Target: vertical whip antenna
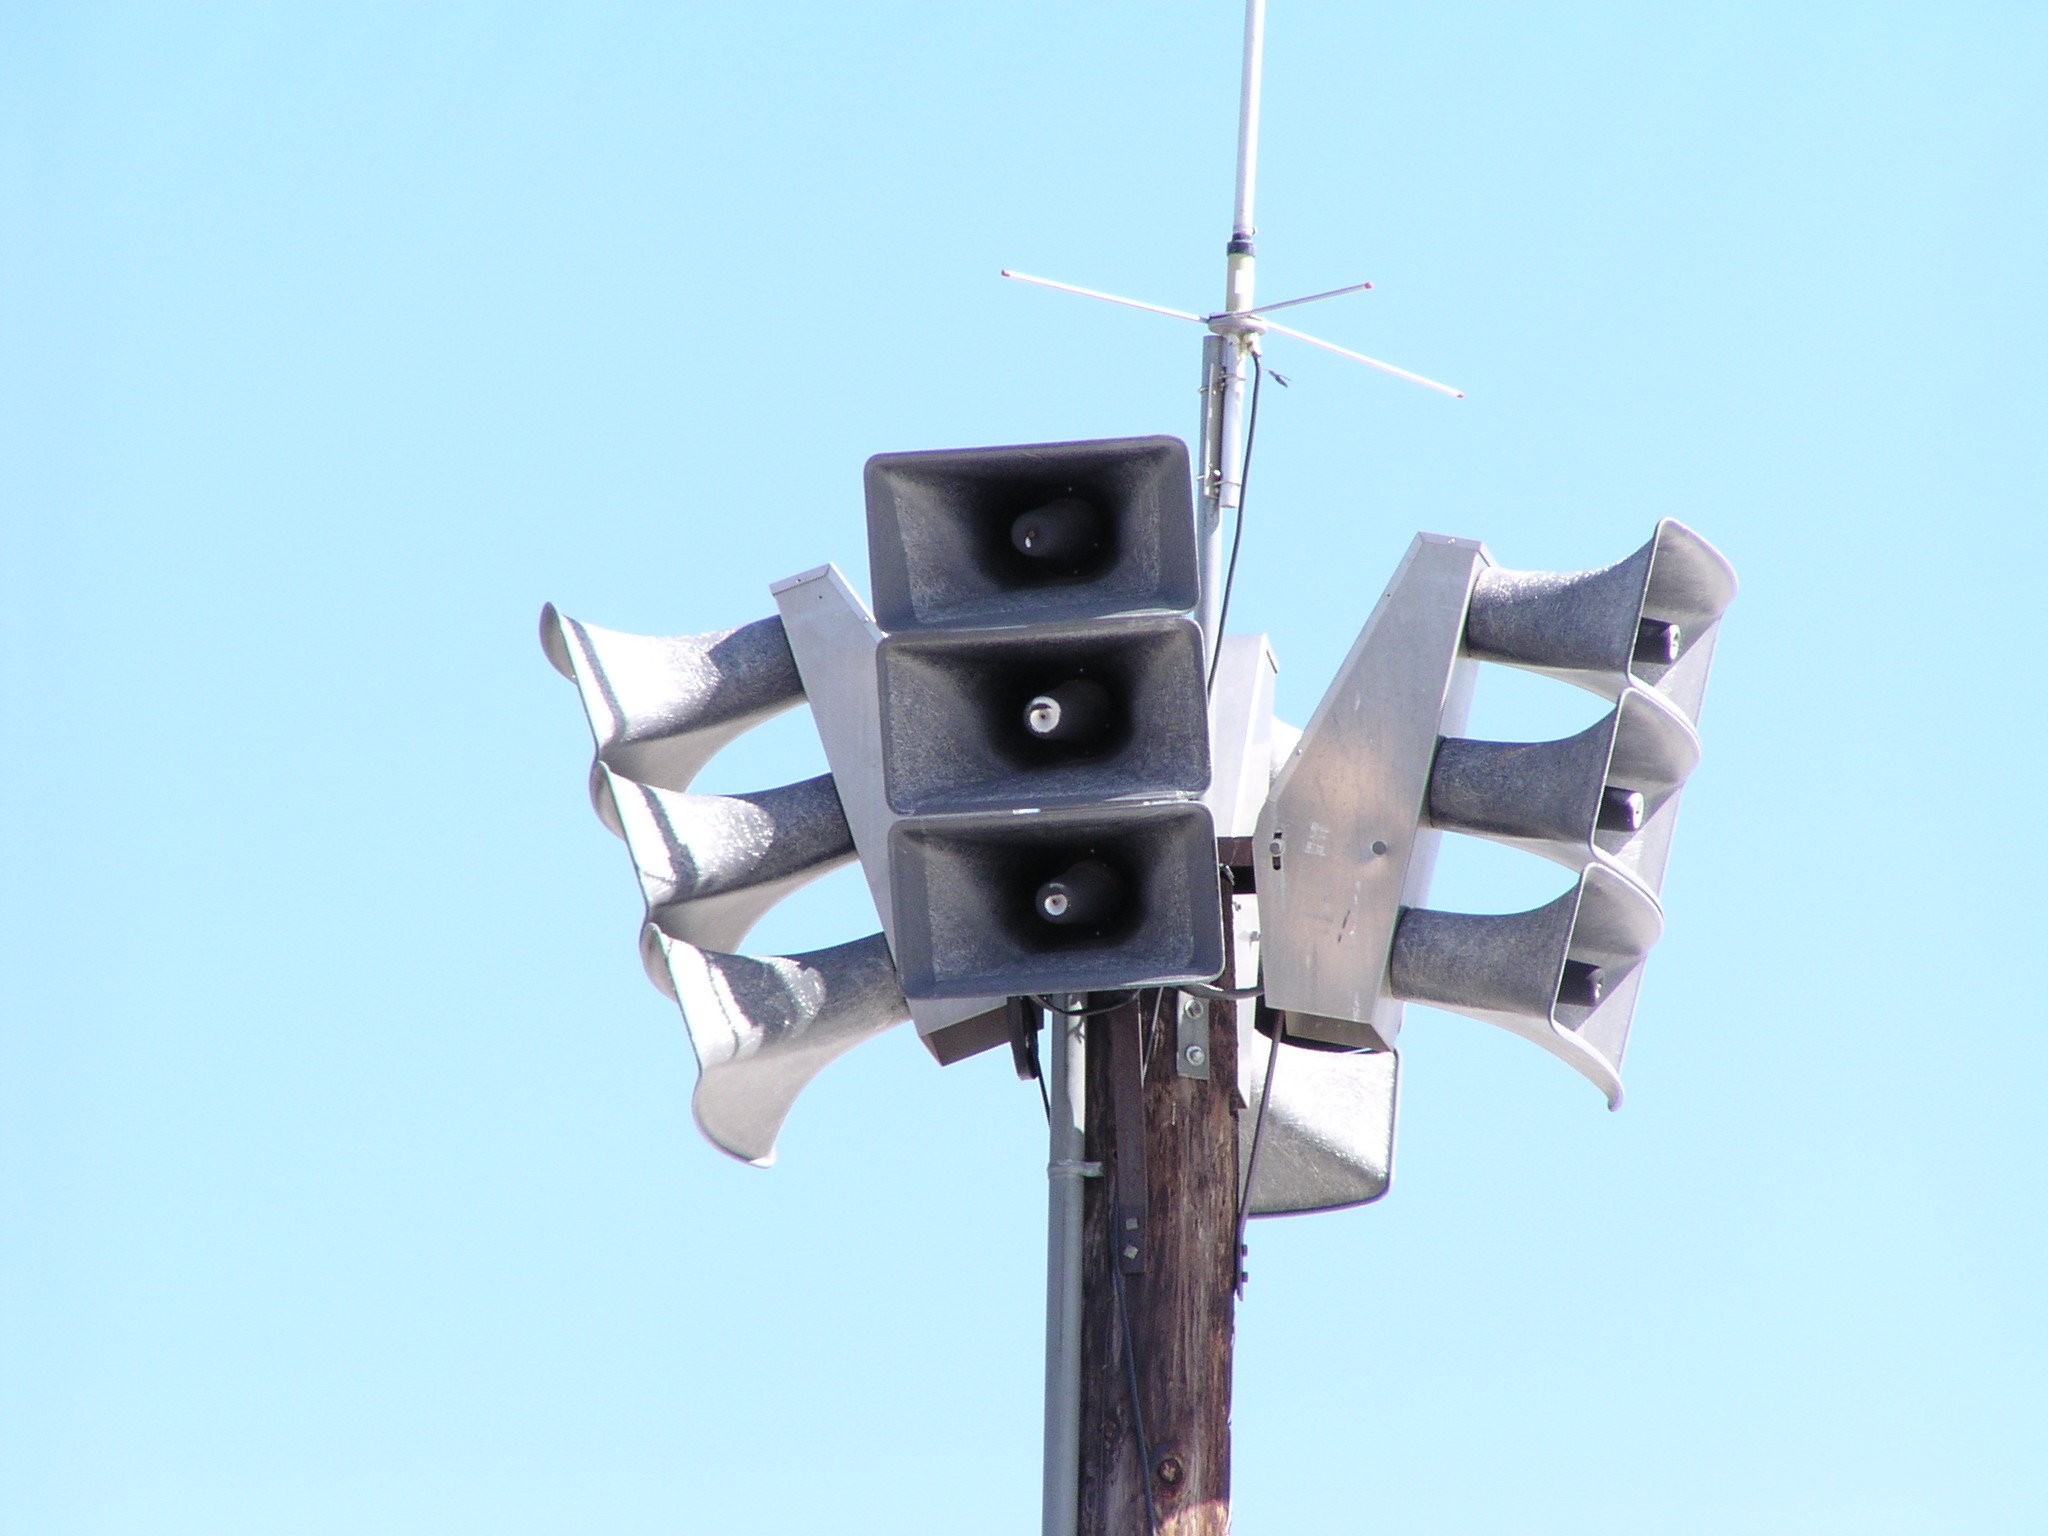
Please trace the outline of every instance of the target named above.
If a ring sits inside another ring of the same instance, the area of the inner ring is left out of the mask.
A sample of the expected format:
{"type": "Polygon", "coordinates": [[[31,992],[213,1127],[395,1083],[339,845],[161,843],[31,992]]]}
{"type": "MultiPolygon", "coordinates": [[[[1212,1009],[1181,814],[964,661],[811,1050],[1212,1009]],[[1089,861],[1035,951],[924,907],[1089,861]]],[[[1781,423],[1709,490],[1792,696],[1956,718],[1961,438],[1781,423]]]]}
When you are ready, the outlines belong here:
{"type": "Polygon", "coordinates": [[[1243,65],[1241,83],[1233,235],[1247,240],[1256,233],[1253,219],[1263,58],[1264,0],[1247,0],[1243,65]]]}
{"type": "Polygon", "coordinates": [[[1240,513],[1243,488],[1246,396],[1260,327],[1247,316],[1255,301],[1254,208],[1262,85],[1265,0],[1246,0],[1232,233],[1226,247],[1226,287],[1223,314],[1210,320],[1212,333],[1203,344],[1203,389],[1204,396],[1200,516],[1201,600],[1198,615],[1212,661],[1221,641],[1224,519],[1240,513]]]}
{"type": "Polygon", "coordinates": [[[1224,559],[1223,526],[1241,518],[1261,338],[1270,333],[1299,341],[1449,397],[1463,398],[1462,390],[1265,318],[1268,313],[1369,290],[1373,283],[1359,282],[1262,305],[1256,304],[1255,201],[1260,130],[1266,0],[1246,0],[1231,234],[1227,243],[1224,306],[1214,313],[1200,314],[1004,268],[1004,278],[1201,324],[1211,333],[1204,338],[1197,520],[1200,597],[1195,610],[1212,668],[1221,637],[1228,583],[1224,559]]]}

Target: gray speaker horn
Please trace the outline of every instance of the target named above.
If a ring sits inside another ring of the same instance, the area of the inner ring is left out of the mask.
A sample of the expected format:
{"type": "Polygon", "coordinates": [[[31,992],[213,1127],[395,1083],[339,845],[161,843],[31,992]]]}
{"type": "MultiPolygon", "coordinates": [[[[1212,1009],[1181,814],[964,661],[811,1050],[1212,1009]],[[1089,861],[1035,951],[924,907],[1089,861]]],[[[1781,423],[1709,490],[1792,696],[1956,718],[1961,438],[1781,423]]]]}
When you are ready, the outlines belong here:
{"type": "Polygon", "coordinates": [[[1541,908],[1505,916],[1404,908],[1396,927],[1387,971],[1392,995],[1476,1018],[1514,1032],[1556,1054],[1603,1090],[1613,1108],[1622,1101],[1621,1064],[1643,960],[1661,933],[1663,915],[1655,899],[1629,877],[1603,863],[1587,864],[1574,888],[1541,908]]]}
{"type": "Polygon", "coordinates": [[[686,787],[706,760],[731,739],[805,696],[780,618],[706,635],[657,639],[604,630],[563,618],[551,605],[542,614],[541,639],[551,662],[577,686],[598,751],[591,773],[592,797],[602,819],[626,841],[648,912],[639,947],[651,980],[678,1004],[701,1067],[693,1104],[706,1137],[735,1157],[764,1165],[773,1159],[776,1134],[796,1095],[830,1059],[908,1016],[882,935],[805,955],[757,958],[730,953],[770,905],[854,855],[854,839],[830,776],[756,792],[728,796],[688,794],[686,787]]]}
{"type": "Polygon", "coordinates": [[[1114,990],[1212,980],[1223,965],[1221,897],[1213,824],[1207,809],[1192,802],[1155,802],[1013,814],[947,817],[897,823],[889,837],[895,948],[904,989],[913,999],[1114,990]],[[1079,872],[1089,876],[1069,894],[1060,884],[1079,872]]]}
{"type": "Polygon", "coordinates": [[[878,652],[883,772],[889,804],[899,814],[916,815],[1097,802],[1113,798],[1200,795],[1209,786],[1210,762],[1202,637],[1196,622],[1182,615],[1158,615],[1016,629],[912,632],[884,638],[878,652]]]}
{"type": "Polygon", "coordinates": [[[1024,620],[1085,619],[1140,612],[1184,612],[1198,599],[1197,553],[1188,451],[1177,438],[1152,437],[877,455],[867,463],[865,478],[870,563],[876,619],[884,630],[999,626],[1024,620]]]}
{"type": "Polygon", "coordinates": [[[1614,710],[1586,731],[1556,741],[1508,743],[1449,737],[1439,743],[1428,783],[1429,822],[1438,829],[1464,832],[1532,852],[1577,870],[1591,859],[1612,862],[1654,892],[1660,886],[1676,816],[1678,792],[1699,761],[1700,740],[1683,716],[1659,695],[1632,685],[1623,691],[1614,710]]]}
{"type": "MultiPolygon", "coordinates": [[[[564,617],[550,603],[541,611],[540,638],[550,662],[578,688],[595,741],[597,764],[635,781],[677,791],[686,790],[704,764],[735,736],[803,700],[803,686],[779,619],[762,620],[736,629],[681,637],[650,637],[597,628],[564,617]]],[[[592,802],[616,833],[622,829],[609,815],[601,776],[594,765],[591,777],[592,802]]]]}
{"type": "Polygon", "coordinates": [[[1481,572],[1472,589],[1465,641],[1472,656],[1531,669],[1614,699],[1631,680],[1664,696],[1689,722],[1698,720],[1718,621],[1737,593],[1734,569],[1709,543],[1681,523],[1662,520],[1649,542],[1629,558],[1601,570],[1573,573],[1515,571],[1494,567],[1481,572]]]}
{"type": "Polygon", "coordinates": [[[761,917],[785,896],[854,858],[854,845],[829,774],[770,790],[727,796],[676,793],[614,775],[600,766],[604,793],[631,854],[647,905],[647,918],[672,938],[717,950],[734,950],[761,917]]]}
{"type": "Polygon", "coordinates": [[[751,957],[713,951],[673,939],[650,925],[644,936],[651,972],[678,1003],[701,1071],[691,1104],[696,1122],[707,1139],[733,1157],[765,1168],[773,1163],[780,1129],[800,1092],[830,1061],[909,1018],[909,1009],[897,985],[887,945],[880,934],[824,950],[783,957],[751,957]]]}

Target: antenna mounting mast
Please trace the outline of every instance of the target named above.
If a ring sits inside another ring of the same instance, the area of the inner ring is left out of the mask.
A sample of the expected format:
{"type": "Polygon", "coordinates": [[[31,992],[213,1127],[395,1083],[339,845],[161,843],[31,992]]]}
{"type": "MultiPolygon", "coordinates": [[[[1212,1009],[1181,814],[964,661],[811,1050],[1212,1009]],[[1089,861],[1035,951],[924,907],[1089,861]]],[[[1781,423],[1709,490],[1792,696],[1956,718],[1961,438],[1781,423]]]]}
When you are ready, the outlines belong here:
{"type": "Polygon", "coordinates": [[[1246,0],[1232,225],[1227,248],[1224,308],[1206,316],[1003,268],[1002,277],[1205,325],[1209,333],[1203,349],[1203,407],[1199,480],[1200,504],[1201,598],[1197,613],[1212,661],[1220,641],[1224,579],[1222,530],[1226,514],[1241,515],[1247,436],[1247,397],[1265,334],[1282,335],[1453,398],[1464,398],[1460,389],[1270,320],[1274,311],[1368,290],[1374,285],[1366,281],[1263,305],[1256,304],[1255,201],[1259,141],[1266,0],[1246,0]]]}
{"type": "MultiPolygon", "coordinates": [[[[1224,523],[1226,514],[1240,528],[1247,453],[1255,406],[1261,339],[1268,333],[1283,335],[1443,394],[1462,399],[1462,391],[1270,320],[1271,312],[1371,289],[1369,280],[1260,306],[1255,302],[1255,206],[1266,0],[1246,0],[1232,225],[1227,247],[1224,306],[1205,315],[1004,269],[1001,276],[1205,326],[1198,494],[1199,599],[1196,610],[1212,680],[1225,616],[1224,523]]],[[[1046,1071],[1052,1142],[1049,1167],[1047,1336],[1043,1529],[1046,1536],[1077,1536],[1081,1525],[1084,1295],[1083,1183],[1102,1169],[1085,1158],[1085,999],[1077,995],[1065,1003],[1077,1012],[1049,1019],[1046,1071]]],[[[1144,1501],[1148,1526],[1157,1529],[1149,1490],[1144,1501]]],[[[1148,1490],[1152,1467],[1138,1473],[1148,1490]]]]}

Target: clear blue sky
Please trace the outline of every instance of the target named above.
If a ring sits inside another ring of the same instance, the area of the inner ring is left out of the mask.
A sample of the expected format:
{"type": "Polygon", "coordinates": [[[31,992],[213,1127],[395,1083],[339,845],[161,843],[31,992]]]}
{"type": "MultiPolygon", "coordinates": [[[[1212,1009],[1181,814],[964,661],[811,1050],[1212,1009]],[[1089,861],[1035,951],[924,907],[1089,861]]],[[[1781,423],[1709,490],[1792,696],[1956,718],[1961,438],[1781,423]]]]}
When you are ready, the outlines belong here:
{"type": "MultiPolygon", "coordinates": [[[[584,803],[585,727],[533,638],[540,603],[623,630],[684,633],[765,616],[770,581],[830,559],[866,584],[859,468],[876,451],[1195,429],[1193,328],[997,282],[1002,264],[1193,308],[1219,302],[1240,13],[1234,0],[1117,5],[9,5],[0,19],[0,592],[11,662],[0,675],[0,1530],[25,1536],[1036,1531],[1043,1157],[1037,1097],[992,1056],[940,1071],[903,1031],[844,1059],[798,1105],[770,1174],[727,1162],[693,1132],[689,1045],[638,967],[630,869],[584,803]]],[[[1276,340],[1234,619],[1274,638],[1283,715],[1303,721],[1414,529],[1482,537],[1506,564],[1571,569],[1623,556],[1666,514],[1698,526],[1740,569],[1618,1116],[1556,1060],[1475,1022],[1412,1016],[1396,1188],[1378,1208],[1254,1227],[1235,1416],[1240,1532],[2036,1532],[2048,1529],[2041,954],[2045,24],[2024,5],[1420,6],[1273,0],[1261,252],[1269,296],[1373,277],[1379,291],[1314,311],[1315,329],[1468,389],[1455,404],[1276,340]]],[[[859,882],[837,875],[762,926],[762,949],[804,948],[873,931],[859,882]]],[[[1552,893],[1554,869],[1504,852],[1447,863],[1445,901],[1508,910],[1552,893]]],[[[715,763],[708,788],[784,783],[822,761],[799,713],[715,763]]],[[[1478,728],[1558,735],[1588,707],[1535,686],[1488,691],[1478,728]]]]}

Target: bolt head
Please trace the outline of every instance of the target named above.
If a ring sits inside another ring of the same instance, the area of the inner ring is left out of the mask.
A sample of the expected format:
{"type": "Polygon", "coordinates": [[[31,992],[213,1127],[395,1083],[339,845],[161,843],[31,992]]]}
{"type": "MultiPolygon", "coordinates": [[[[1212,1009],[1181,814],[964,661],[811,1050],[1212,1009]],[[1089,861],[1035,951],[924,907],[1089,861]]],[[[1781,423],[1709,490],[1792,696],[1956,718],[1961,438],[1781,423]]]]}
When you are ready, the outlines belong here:
{"type": "Polygon", "coordinates": [[[1185,1048],[1183,1055],[1188,1064],[1193,1067],[1201,1067],[1207,1062],[1207,1053],[1203,1047],[1191,1044],[1185,1048]]]}

